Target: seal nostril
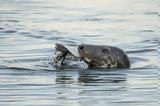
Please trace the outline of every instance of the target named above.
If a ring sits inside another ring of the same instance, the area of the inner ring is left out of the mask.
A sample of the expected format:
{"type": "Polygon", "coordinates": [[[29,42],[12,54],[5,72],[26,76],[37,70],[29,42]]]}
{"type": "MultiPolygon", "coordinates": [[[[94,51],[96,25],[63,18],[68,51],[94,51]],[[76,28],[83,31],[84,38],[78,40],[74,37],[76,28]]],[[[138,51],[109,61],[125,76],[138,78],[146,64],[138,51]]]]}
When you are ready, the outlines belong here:
{"type": "Polygon", "coordinates": [[[81,44],[79,47],[80,50],[83,50],[84,48],[83,44],[82,46],[81,44]]]}

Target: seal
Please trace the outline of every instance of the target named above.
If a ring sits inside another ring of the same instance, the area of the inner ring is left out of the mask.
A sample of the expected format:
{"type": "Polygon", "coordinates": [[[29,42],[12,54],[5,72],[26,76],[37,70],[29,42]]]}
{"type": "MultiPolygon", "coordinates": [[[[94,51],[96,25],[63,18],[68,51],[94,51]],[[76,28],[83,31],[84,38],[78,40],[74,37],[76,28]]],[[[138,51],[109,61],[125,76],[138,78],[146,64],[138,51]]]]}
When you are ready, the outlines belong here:
{"type": "Polygon", "coordinates": [[[81,57],[86,63],[90,68],[130,68],[130,62],[128,57],[126,53],[121,49],[116,47],[108,46],[103,46],[91,45],[81,44],[83,45],[79,45],[78,50],[81,57]]]}
{"type": "Polygon", "coordinates": [[[128,57],[126,53],[121,49],[116,47],[110,46],[103,46],[95,45],[83,44],[78,46],[78,50],[79,56],[78,55],[74,55],[74,53],[68,50],[64,45],[60,44],[56,44],[56,51],[60,52],[59,53],[54,60],[57,64],[59,61],[61,65],[64,65],[64,61],[68,59],[69,60],[82,60],[87,64],[89,68],[109,68],[107,69],[114,68],[130,68],[130,62],[128,57]]]}

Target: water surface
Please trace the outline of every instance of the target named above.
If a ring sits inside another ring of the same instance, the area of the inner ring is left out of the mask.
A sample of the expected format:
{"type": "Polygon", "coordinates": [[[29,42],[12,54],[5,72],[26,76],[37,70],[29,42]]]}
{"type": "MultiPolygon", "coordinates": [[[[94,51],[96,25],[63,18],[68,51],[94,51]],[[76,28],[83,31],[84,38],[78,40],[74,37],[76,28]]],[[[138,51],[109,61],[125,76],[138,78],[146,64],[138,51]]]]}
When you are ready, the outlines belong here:
{"type": "Polygon", "coordinates": [[[114,0],[110,1],[102,0],[29,0],[0,0],[0,105],[7,105],[5,106],[13,105],[20,106],[24,105],[53,106],[98,106],[96,105],[104,106],[108,105],[113,106],[121,105],[119,106],[157,106],[159,97],[158,92],[158,85],[159,81],[158,76],[158,49],[159,41],[158,37],[159,27],[158,29],[159,18],[160,0],[114,0]],[[118,47],[126,51],[131,61],[131,69],[121,70],[112,70],[66,69],[56,69],[50,64],[54,55],[54,44],[58,42],[70,46],[76,46],[83,43],[87,44],[110,45],[118,47]]]}

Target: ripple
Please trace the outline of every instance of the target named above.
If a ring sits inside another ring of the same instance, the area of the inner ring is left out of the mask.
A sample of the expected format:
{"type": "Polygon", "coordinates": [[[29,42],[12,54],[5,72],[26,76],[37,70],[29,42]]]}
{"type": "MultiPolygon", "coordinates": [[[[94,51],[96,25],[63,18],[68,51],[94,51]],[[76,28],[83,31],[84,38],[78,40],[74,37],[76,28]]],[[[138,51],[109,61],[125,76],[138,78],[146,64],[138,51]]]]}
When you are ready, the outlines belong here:
{"type": "Polygon", "coordinates": [[[13,61],[6,61],[4,62],[13,63],[20,63],[23,62],[21,63],[26,62],[24,63],[29,62],[39,62],[41,60],[38,58],[30,58],[26,59],[22,58],[24,59],[16,59],[13,61]]]}
{"type": "Polygon", "coordinates": [[[130,57],[130,59],[132,63],[133,64],[139,62],[137,61],[141,62],[143,61],[147,61],[149,60],[144,58],[138,57],[130,57]]]}
{"type": "Polygon", "coordinates": [[[124,22],[128,20],[120,19],[116,19],[102,18],[85,18],[87,19],[82,19],[82,21],[86,21],[87,23],[87,21],[96,22],[105,22],[109,23],[118,22],[124,22]]]}
{"type": "Polygon", "coordinates": [[[5,28],[1,27],[0,26],[0,30],[5,30],[5,28]]]}
{"type": "Polygon", "coordinates": [[[152,15],[158,15],[160,13],[156,12],[146,12],[143,14],[152,15]]]}
{"type": "Polygon", "coordinates": [[[66,39],[63,37],[57,36],[54,36],[46,38],[47,40],[51,40],[60,41],[63,39],[66,39]]]}
{"type": "Polygon", "coordinates": [[[26,36],[26,37],[38,39],[54,40],[58,40],[63,39],[65,38],[60,36],[61,33],[59,31],[55,30],[48,31],[44,30],[37,30],[39,31],[25,32],[21,32],[19,33],[26,36]]]}
{"type": "Polygon", "coordinates": [[[93,35],[81,35],[81,37],[93,37],[98,38],[99,37],[103,37],[105,35],[97,35],[91,34],[93,35]]]}
{"type": "Polygon", "coordinates": [[[16,20],[0,20],[0,22],[16,22],[16,23],[20,21],[16,20]]]}
{"type": "Polygon", "coordinates": [[[31,35],[31,32],[19,32],[19,34],[26,35],[31,35]]]}
{"type": "Polygon", "coordinates": [[[27,36],[26,37],[39,39],[42,39],[46,36],[41,35],[37,35],[29,32],[21,32],[20,34],[27,36]]]}
{"type": "Polygon", "coordinates": [[[14,15],[19,13],[15,11],[10,11],[6,12],[8,11],[2,12],[1,10],[0,14],[5,15],[12,15],[10,14],[14,15]]]}
{"type": "Polygon", "coordinates": [[[127,51],[127,53],[144,53],[149,52],[158,51],[155,49],[139,49],[141,50],[137,50],[127,51]]]}
{"type": "Polygon", "coordinates": [[[91,19],[87,18],[89,19],[84,19],[84,21],[104,21],[106,19],[100,18],[89,18],[91,19]]]}
{"type": "Polygon", "coordinates": [[[139,30],[139,32],[154,32],[154,30],[148,30],[150,29],[146,30],[148,29],[144,30],[139,30]]]}
{"type": "Polygon", "coordinates": [[[3,31],[3,33],[16,33],[18,31],[14,30],[7,30],[3,31]]]}
{"type": "MultiPolygon", "coordinates": [[[[27,70],[25,71],[39,71],[37,70],[36,70],[29,68],[16,67],[10,67],[5,65],[1,67],[0,68],[0,69],[5,70],[12,70],[19,71],[17,70],[22,71],[23,69],[23,71],[27,70]]],[[[18,75],[16,73],[12,73],[12,75],[18,75]]],[[[26,73],[25,72],[25,74],[26,74],[26,73]]]]}
{"type": "Polygon", "coordinates": [[[65,43],[73,44],[77,44],[77,41],[72,40],[68,39],[70,40],[66,39],[62,39],[61,41],[63,41],[65,43]]]}

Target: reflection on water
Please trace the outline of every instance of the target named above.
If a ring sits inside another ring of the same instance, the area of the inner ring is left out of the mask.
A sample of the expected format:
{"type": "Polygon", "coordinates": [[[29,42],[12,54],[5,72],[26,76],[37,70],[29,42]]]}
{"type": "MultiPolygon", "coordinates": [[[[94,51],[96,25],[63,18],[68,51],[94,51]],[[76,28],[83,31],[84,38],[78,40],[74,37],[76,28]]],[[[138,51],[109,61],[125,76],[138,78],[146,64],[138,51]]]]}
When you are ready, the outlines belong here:
{"type": "Polygon", "coordinates": [[[67,70],[65,71],[37,71],[17,70],[3,69],[0,73],[0,99],[0,103],[4,105],[8,104],[13,105],[22,105],[20,104],[27,105],[61,105],[65,106],[72,105],[76,105],[81,106],[86,105],[90,106],[97,105],[107,105],[105,104],[114,105],[130,106],[135,105],[144,106],[157,105],[158,103],[157,101],[158,97],[157,92],[158,88],[156,84],[158,83],[157,72],[155,69],[138,69],[127,71],[129,70],[116,70],[118,71],[112,70],[108,71],[104,70],[96,70],[74,71],[67,70]]]}
{"type": "Polygon", "coordinates": [[[104,106],[108,105],[115,106],[119,105],[124,106],[158,106],[158,90],[157,83],[159,82],[158,75],[158,46],[159,42],[157,33],[159,32],[158,26],[159,20],[159,10],[160,0],[114,0],[110,1],[106,0],[47,0],[0,0],[0,105],[26,105],[51,106],[49,105],[62,106],[92,106],[96,105],[104,106]],[[131,69],[125,70],[100,70],[78,69],[69,68],[57,69],[50,64],[54,55],[54,44],[58,42],[70,46],[75,46],[84,43],[103,45],[108,45],[117,46],[127,52],[131,61],[131,69]]]}

